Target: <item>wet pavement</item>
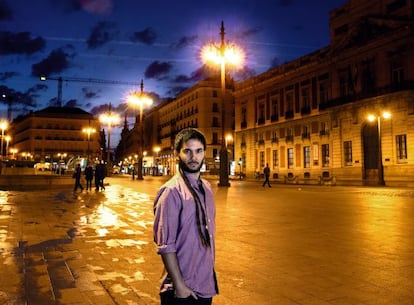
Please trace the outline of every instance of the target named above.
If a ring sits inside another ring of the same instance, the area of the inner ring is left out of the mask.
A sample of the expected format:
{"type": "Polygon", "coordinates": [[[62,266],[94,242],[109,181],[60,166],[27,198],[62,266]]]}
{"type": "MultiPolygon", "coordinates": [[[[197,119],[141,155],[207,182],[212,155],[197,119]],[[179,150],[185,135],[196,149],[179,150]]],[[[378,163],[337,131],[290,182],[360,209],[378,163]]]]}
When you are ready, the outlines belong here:
{"type": "MultiPolygon", "coordinates": [[[[271,188],[263,188],[260,181],[232,181],[231,188],[220,188],[212,181],[216,193],[217,209],[217,271],[221,292],[214,300],[215,305],[236,305],[258,304],[349,305],[414,304],[414,189],[309,186],[305,187],[276,185],[271,188]]],[[[104,192],[85,192],[73,194],[71,188],[22,192],[16,191],[0,191],[0,304],[16,305],[129,304],[159,304],[158,289],[162,266],[152,242],[152,201],[156,191],[166,178],[160,177],[148,177],[143,181],[133,181],[128,177],[112,177],[107,179],[108,185],[104,192]]]]}

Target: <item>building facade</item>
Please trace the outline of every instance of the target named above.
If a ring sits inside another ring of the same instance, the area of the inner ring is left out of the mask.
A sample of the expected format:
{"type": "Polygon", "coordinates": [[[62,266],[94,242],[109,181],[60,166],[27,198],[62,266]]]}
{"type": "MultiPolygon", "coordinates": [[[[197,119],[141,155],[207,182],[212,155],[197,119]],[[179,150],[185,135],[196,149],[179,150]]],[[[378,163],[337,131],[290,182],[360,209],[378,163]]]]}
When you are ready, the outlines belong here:
{"type": "Polygon", "coordinates": [[[412,59],[414,55],[413,15],[414,7],[412,0],[375,0],[359,1],[351,0],[330,13],[331,42],[329,46],[239,83],[235,87],[235,159],[242,159],[241,171],[250,178],[262,172],[268,162],[274,181],[288,183],[330,183],[352,185],[414,185],[414,63],[412,59]],[[370,114],[374,116],[374,122],[367,121],[370,114]],[[382,116],[384,112],[390,113],[389,119],[382,116]]]}
{"type": "Polygon", "coordinates": [[[101,127],[99,121],[93,115],[78,108],[62,107],[47,107],[47,108],[16,118],[11,125],[11,132],[13,140],[12,146],[17,151],[14,157],[18,160],[30,159],[37,162],[49,162],[56,161],[63,158],[67,160],[71,158],[80,156],[85,158],[89,156],[91,160],[102,159],[102,153],[100,141],[100,131],[101,127]],[[87,132],[86,128],[94,129],[87,132]]]}
{"type": "MultiPolygon", "coordinates": [[[[227,140],[222,138],[222,99],[220,79],[212,78],[200,82],[179,94],[176,98],[167,100],[145,112],[144,119],[144,149],[147,153],[144,159],[144,167],[157,167],[160,174],[174,174],[176,169],[176,161],[174,155],[174,143],[176,134],[182,129],[188,127],[198,128],[206,137],[207,142],[206,163],[206,171],[217,175],[219,168],[219,154],[222,141],[227,140]]],[[[138,144],[140,137],[139,124],[135,124],[130,131],[126,124],[122,133],[118,151],[123,153],[118,154],[118,158],[122,160],[126,158],[133,159],[139,148],[138,144]]],[[[228,79],[225,97],[225,119],[224,134],[232,136],[234,123],[234,101],[231,92],[234,83],[228,79]]],[[[233,155],[231,138],[227,138],[229,156],[233,155]]]]}

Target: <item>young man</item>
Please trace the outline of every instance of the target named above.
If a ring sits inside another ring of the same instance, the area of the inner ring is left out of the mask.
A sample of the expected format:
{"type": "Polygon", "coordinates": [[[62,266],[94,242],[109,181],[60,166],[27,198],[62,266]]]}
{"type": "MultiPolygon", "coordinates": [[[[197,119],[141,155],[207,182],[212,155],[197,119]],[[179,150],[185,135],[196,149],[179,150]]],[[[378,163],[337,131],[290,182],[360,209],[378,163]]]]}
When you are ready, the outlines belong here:
{"type": "Polygon", "coordinates": [[[154,203],[155,220],[154,225],[154,240],[157,247],[157,253],[161,255],[165,270],[160,293],[162,305],[197,304],[212,304],[212,297],[218,293],[217,283],[214,269],[215,255],[215,208],[213,192],[210,183],[200,177],[200,169],[204,162],[206,151],[206,140],[203,134],[194,128],[187,128],[178,133],[175,140],[175,151],[178,163],[178,173],[163,185],[157,193],[154,203]]]}

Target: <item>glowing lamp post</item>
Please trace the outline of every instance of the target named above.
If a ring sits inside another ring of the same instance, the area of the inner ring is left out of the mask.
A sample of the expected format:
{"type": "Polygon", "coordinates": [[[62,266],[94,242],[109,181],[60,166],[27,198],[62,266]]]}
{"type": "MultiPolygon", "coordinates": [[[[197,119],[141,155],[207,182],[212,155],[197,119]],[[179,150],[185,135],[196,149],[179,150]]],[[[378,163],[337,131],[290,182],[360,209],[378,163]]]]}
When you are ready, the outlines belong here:
{"type": "Polygon", "coordinates": [[[392,115],[388,112],[383,112],[382,115],[376,115],[370,114],[368,117],[368,121],[372,122],[376,121],[377,123],[378,145],[378,158],[377,156],[378,164],[378,184],[381,185],[385,185],[384,175],[384,171],[382,158],[383,158],[382,153],[382,149],[381,122],[381,117],[385,119],[389,119],[392,115]]]}
{"type": "Polygon", "coordinates": [[[6,135],[5,137],[6,143],[6,150],[5,148],[6,154],[6,159],[8,159],[9,144],[11,140],[11,136],[10,135],[6,135]]]}
{"type": "Polygon", "coordinates": [[[90,138],[91,134],[96,132],[96,129],[94,128],[88,127],[83,129],[83,132],[87,134],[87,142],[88,140],[87,146],[88,144],[87,149],[87,161],[89,164],[90,154],[90,138]]]}
{"type": "Polygon", "coordinates": [[[244,54],[240,48],[233,44],[225,43],[224,39],[225,33],[224,28],[224,24],[222,21],[220,34],[221,38],[221,44],[218,46],[212,43],[209,44],[203,47],[201,54],[202,59],[204,63],[214,65],[220,65],[221,71],[221,97],[222,101],[221,114],[221,138],[220,161],[220,178],[218,186],[228,187],[230,186],[229,179],[229,173],[228,154],[225,141],[225,126],[226,122],[225,107],[225,99],[226,87],[225,83],[226,67],[227,64],[235,67],[241,66],[244,60],[244,54]]]}
{"type": "Polygon", "coordinates": [[[142,90],[139,92],[134,92],[128,96],[128,104],[131,104],[133,107],[138,108],[139,112],[139,146],[138,161],[138,165],[137,180],[143,180],[143,172],[142,174],[143,168],[143,135],[144,131],[143,116],[143,110],[144,106],[150,106],[153,102],[151,98],[144,94],[143,89],[143,80],[141,80],[140,89],[142,90]]]}
{"type": "Polygon", "coordinates": [[[120,118],[118,114],[112,112],[112,108],[110,103],[109,106],[109,110],[108,112],[101,115],[100,115],[99,119],[101,123],[106,124],[108,129],[108,134],[107,153],[107,162],[108,172],[109,174],[110,158],[110,138],[111,130],[112,126],[117,124],[120,122],[120,118]]]}
{"type": "Polygon", "coordinates": [[[10,148],[10,153],[12,153],[12,159],[15,159],[15,154],[19,153],[18,152],[18,149],[14,148],[10,148]]]}
{"type": "Polygon", "coordinates": [[[6,120],[2,120],[1,122],[0,120],[1,137],[1,161],[3,158],[3,154],[4,156],[3,150],[4,134],[5,131],[8,127],[8,122],[6,120]]]}

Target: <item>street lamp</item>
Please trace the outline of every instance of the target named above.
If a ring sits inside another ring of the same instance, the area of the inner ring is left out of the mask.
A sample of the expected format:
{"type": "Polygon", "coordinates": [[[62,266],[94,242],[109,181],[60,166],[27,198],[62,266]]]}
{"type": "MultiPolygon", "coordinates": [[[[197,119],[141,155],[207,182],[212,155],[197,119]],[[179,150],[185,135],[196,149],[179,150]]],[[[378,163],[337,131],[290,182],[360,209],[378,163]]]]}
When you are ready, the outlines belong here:
{"type": "Polygon", "coordinates": [[[6,155],[6,159],[8,159],[8,154],[9,144],[11,140],[11,136],[10,135],[6,135],[5,137],[6,143],[6,150],[5,148],[6,155]]]}
{"type": "Polygon", "coordinates": [[[220,65],[221,69],[221,96],[222,100],[221,119],[221,138],[220,161],[220,178],[218,186],[228,187],[230,186],[229,179],[229,173],[228,154],[225,142],[225,97],[226,89],[225,85],[226,63],[236,67],[240,66],[243,63],[244,57],[242,50],[235,45],[227,43],[224,40],[225,33],[224,28],[224,24],[222,21],[220,34],[221,36],[221,42],[220,46],[211,43],[203,47],[201,53],[202,61],[208,64],[220,65]]]}
{"type": "Polygon", "coordinates": [[[118,124],[120,121],[120,117],[117,113],[113,113],[111,104],[110,102],[108,112],[100,115],[99,119],[101,123],[106,124],[108,128],[108,134],[107,153],[107,163],[108,173],[109,175],[110,163],[110,135],[112,126],[118,124]]]}
{"type": "Polygon", "coordinates": [[[89,164],[90,154],[90,136],[91,134],[96,132],[96,130],[95,128],[87,127],[88,128],[83,128],[83,132],[87,134],[87,142],[88,140],[87,146],[88,144],[87,151],[87,161],[89,164]]]}
{"type": "Polygon", "coordinates": [[[382,154],[381,127],[381,117],[385,119],[389,119],[392,115],[388,112],[384,112],[380,115],[376,115],[370,114],[368,117],[368,121],[372,122],[377,121],[378,151],[378,158],[377,156],[378,164],[378,184],[381,185],[385,185],[384,176],[384,171],[382,158],[382,154]]]}
{"type": "Polygon", "coordinates": [[[1,137],[1,160],[3,160],[3,154],[4,156],[3,149],[4,136],[4,132],[8,127],[8,122],[6,120],[2,120],[1,122],[0,120],[1,137]]]}
{"type": "Polygon", "coordinates": [[[12,153],[12,159],[15,159],[15,154],[19,153],[18,152],[18,149],[14,148],[10,148],[10,152],[12,153]]]}
{"type": "Polygon", "coordinates": [[[140,136],[139,142],[138,165],[137,180],[143,180],[143,173],[142,175],[143,167],[143,146],[144,142],[143,137],[144,130],[143,117],[143,109],[144,105],[149,106],[153,103],[152,99],[148,96],[144,94],[143,89],[143,80],[141,80],[140,89],[142,90],[139,92],[135,92],[129,95],[128,96],[128,103],[139,110],[139,127],[140,125],[139,138],[140,136]]]}

